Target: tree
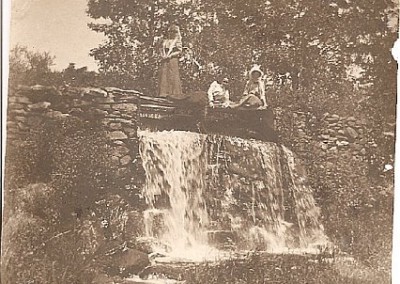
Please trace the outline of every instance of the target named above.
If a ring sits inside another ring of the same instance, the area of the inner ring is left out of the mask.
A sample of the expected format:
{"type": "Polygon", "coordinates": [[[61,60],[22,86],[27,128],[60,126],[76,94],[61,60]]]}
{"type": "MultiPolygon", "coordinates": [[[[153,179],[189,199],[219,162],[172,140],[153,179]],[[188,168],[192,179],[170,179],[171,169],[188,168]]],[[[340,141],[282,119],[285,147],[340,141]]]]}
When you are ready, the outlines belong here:
{"type": "Polygon", "coordinates": [[[9,74],[10,88],[14,88],[19,84],[31,85],[36,84],[41,84],[46,85],[53,84],[56,80],[57,76],[56,73],[51,70],[51,68],[54,64],[55,57],[48,52],[35,52],[30,50],[25,46],[16,45],[10,52],[10,70],[9,74]]]}

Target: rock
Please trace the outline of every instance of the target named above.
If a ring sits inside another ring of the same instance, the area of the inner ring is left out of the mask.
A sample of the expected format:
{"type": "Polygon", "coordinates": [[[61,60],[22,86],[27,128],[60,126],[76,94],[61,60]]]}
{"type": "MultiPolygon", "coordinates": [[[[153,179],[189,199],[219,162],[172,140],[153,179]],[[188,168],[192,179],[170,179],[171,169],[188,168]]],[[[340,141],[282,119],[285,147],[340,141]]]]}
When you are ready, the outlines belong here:
{"type": "Polygon", "coordinates": [[[72,105],[75,107],[79,107],[92,105],[92,103],[88,101],[85,101],[81,99],[74,99],[72,105]]]}
{"type": "Polygon", "coordinates": [[[147,254],[154,253],[156,249],[161,250],[166,252],[170,251],[170,248],[165,244],[161,243],[158,239],[151,237],[140,237],[136,239],[135,248],[147,254]]]}
{"type": "Polygon", "coordinates": [[[333,148],[332,146],[329,150],[330,152],[337,153],[338,151],[337,147],[335,145],[333,148]]]}
{"type": "MultiPolygon", "coordinates": [[[[94,101],[100,104],[105,104],[114,103],[114,99],[108,96],[106,97],[96,97],[95,96],[94,101]]],[[[101,107],[103,107],[102,105],[101,107]]]]}
{"type": "Polygon", "coordinates": [[[107,97],[108,93],[106,91],[99,88],[83,88],[82,93],[82,95],[87,95],[97,97],[107,97]]]}
{"type": "Polygon", "coordinates": [[[23,123],[20,122],[16,125],[18,125],[18,128],[22,131],[28,131],[31,129],[23,123]]]}
{"type": "Polygon", "coordinates": [[[46,113],[46,117],[53,118],[65,118],[69,116],[69,114],[63,114],[62,112],[58,111],[50,111],[46,113]]]}
{"type": "Polygon", "coordinates": [[[298,132],[298,136],[301,138],[305,137],[306,135],[306,133],[302,130],[300,129],[298,132]]]}
{"type": "Polygon", "coordinates": [[[335,164],[331,162],[327,162],[326,164],[326,168],[330,168],[331,169],[335,168],[335,164]]]}
{"type": "Polygon", "coordinates": [[[165,264],[159,264],[154,266],[148,267],[142,271],[139,275],[140,278],[145,279],[149,279],[154,276],[158,277],[163,278],[167,277],[168,279],[172,279],[180,281],[183,280],[184,273],[185,271],[185,267],[181,266],[176,266],[165,264]]]}
{"type": "Polygon", "coordinates": [[[124,251],[115,253],[113,256],[113,264],[119,267],[123,271],[121,276],[126,277],[136,274],[140,273],[143,269],[150,265],[150,261],[148,255],[141,251],[134,249],[129,249],[124,251]]]}
{"type": "Polygon", "coordinates": [[[119,140],[115,140],[114,142],[113,140],[113,144],[118,146],[125,145],[125,143],[124,142],[119,140]]]}
{"type": "Polygon", "coordinates": [[[25,123],[27,119],[25,116],[17,116],[13,119],[16,119],[14,120],[20,122],[25,123]]]}
{"type": "Polygon", "coordinates": [[[324,134],[320,136],[322,139],[326,140],[330,140],[330,135],[328,135],[324,134]]]}
{"type": "Polygon", "coordinates": [[[127,155],[122,158],[120,160],[121,165],[125,166],[129,164],[132,160],[132,158],[128,155],[127,155]]]}
{"type": "Polygon", "coordinates": [[[350,121],[356,121],[356,118],[352,116],[350,117],[349,117],[345,120],[350,121]]]}
{"type": "Polygon", "coordinates": [[[48,108],[51,104],[50,102],[38,102],[40,103],[36,103],[28,106],[29,109],[34,110],[44,110],[48,108]]]}
{"type": "Polygon", "coordinates": [[[83,110],[81,108],[73,107],[69,112],[69,113],[74,115],[78,115],[83,113],[83,110]]]}
{"type": "Polygon", "coordinates": [[[24,109],[25,106],[23,104],[17,103],[9,103],[8,106],[9,109],[17,110],[24,109]]]}
{"type": "Polygon", "coordinates": [[[208,237],[208,241],[216,247],[222,249],[231,246],[233,241],[235,238],[234,233],[230,230],[215,230],[213,231],[209,231],[207,235],[208,237]]]}
{"type": "Polygon", "coordinates": [[[322,142],[321,147],[323,150],[327,150],[329,146],[327,145],[329,144],[323,143],[322,142]]]}
{"type": "Polygon", "coordinates": [[[332,121],[339,121],[340,119],[341,118],[337,115],[336,114],[332,115],[326,118],[326,120],[331,122],[332,121]]]}
{"type": "Polygon", "coordinates": [[[107,111],[111,111],[112,108],[111,107],[109,104],[101,104],[103,105],[99,106],[99,109],[107,111]]]}
{"type": "Polygon", "coordinates": [[[112,166],[118,167],[119,165],[119,157],[115,156],[111,156],[111,162],[112,166]]]}
{"type": "Polygon", "coordinates": [[[120,131],[113,131],[108,134],[108,137],[112,140],[123,140],[128,138],[126,134],[124,132],[120,131]]]}
{"type": "Polygon", "coordinates": [[[113,122],[109,124],[109,127],[113,130],[120,130],[122,128],[122,124],[118,122],[113,122]]]}
{"type": "Polygon", "coordinates": [[[353,121],[348,121],[347,125],[348,123],[348,126],[353,127],[357,126],[355,125],[357,124],[353,121]]]}
{"type": "Polygon", "coordinates": [[[345,130],[345,132],[346,136],[348,136],[353,142],[359,135],[356,130],[351,127],[347,127],[345,130]]]}
{"type": "Polygon", "coordinates": [[[9,110],[11,114],[15,114],[26,115],[27,113],[28,112],[23,109],[9,109],[9,110]]]}
{"type": "Polygon", "coordinates": [[[112,105],[112,109],[122,111],[120,110],[131,112],[135,112],[137,109],[137,105],[130,103],[122,103],[120,104],[116,104],[112,105]]]}
{"type": "Polygon", "coordinates": [[[28,125],[32,128],[38,127],[41,123],[42,124],[45,118],[42,116],[30,116],[28,120],[26,122],[27,126],[28,125]]]}
{"type": "Polygon", "coordinates": [[[339,130],[338,133],[339,134],[344,135],[345,134],[343,130],[339,130]]]}
{"type": "Polygon", "coordinates": [[[121,112],[116,110],[112,110],[111,112],[112,116],[111,114],[110,117],[114,117],[117,118],[121,117],[121,112]]]}
{"type": "Polygon", "coordinates": [[[104,110],[98,109],[92,109],[92,113],[99,116],[107,116],[108,114],[108,112],[104,110]]]}
{"type": "Polygon", "coordinates": [[[31,104],[32,102],[26,97],[21,96],[17,96],[16,98],[15,96],[15,101],[16,103],[25,104],[31,104]]]}
{"type": "Polygon", "coordinates": [[[137,237],[144,234],[144,226],[145,226],[143,222],[143,212],[135,211],[128,211],[127,213],[126,228],[126,237],[129,241],[130,239],[135,240],[136,240],[136,236],[137,237]]]}
{"type": "Polygon", "coordinates": [[[7,129],[12,128],[17,128],[18,126],[18,124],[14,121],[9,121],[11,120],[7,121],[6,126],[7,124],[7,129]]]}
{"type": "Polygon", "coordinates": [[[337,146],[346,146],[350,144],[348,141],[336,141],[337,146]]]}
{"type": "Polygon", "coordinates": [[[116,146],[118,147],[114,147],[111,151],[112,155],[117,157],[121,157],[127,154],[128,152],[129,154],[129,149],[127,147],[123,146],[116,146]]]}
{"type": "Polygon", "coordinates": [[[388,136],[394,138],[395,137],[395,133],[393,132],[387,131],[389,132],[386,132],[382,133],[386,136],[388,136]]]}
{"type": "Polygon", "coordinates": [[[359,140],[359,143],[363,145],[367,144],[367,139],[365,138],[363,138],[359,140]]]}
{"type": "Polygon", "coordinates": [[[125,167],[121,168],[121,167],[117,169],[116,174],[117,178],[122,179],[127,177],[130,173],[130,171],[125,167]]]}
{"type": "Polygon", "coordinates": [[[127,127],[126,127],[123,129],[126,134],[127,134],[129,138],[135,137],[137,134],[137,133],[136,129],[127,127]]]}
{"type": "Polygon", "coordinates": [[[360,152],[360,154],[365,155],[366,155],[366,150],[364,147],[360,152]]]}

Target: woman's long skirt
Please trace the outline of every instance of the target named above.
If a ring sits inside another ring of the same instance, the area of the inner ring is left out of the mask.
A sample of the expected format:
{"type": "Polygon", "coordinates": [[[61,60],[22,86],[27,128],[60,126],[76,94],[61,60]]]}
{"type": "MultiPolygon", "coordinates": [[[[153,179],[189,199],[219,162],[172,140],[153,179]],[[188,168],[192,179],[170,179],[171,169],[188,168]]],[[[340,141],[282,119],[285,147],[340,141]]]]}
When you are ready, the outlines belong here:
{"type": "Polygon", "coordinates": [[[179,73],[178,58],[172,58],[162,62],[160,67],[159,82],[159,97],[168,97],[174,99],[183,99],[184,97],[182,91],[182,87],[180,78],[179,73]]]}

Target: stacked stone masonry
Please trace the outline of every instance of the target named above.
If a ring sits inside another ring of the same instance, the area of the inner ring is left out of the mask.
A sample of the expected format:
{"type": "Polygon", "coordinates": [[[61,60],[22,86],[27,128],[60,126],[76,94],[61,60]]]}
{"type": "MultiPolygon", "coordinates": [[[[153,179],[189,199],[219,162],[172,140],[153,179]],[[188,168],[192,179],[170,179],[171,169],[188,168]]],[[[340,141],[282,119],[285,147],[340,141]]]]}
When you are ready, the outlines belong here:
{"type": "Polygon", "coordinates": [[[53,87],[41,86],[37,85],[28,87],[22,86],[17,91],[10,94],[8,104],[7,138],[9,142],[28,141],[31,134],[36,131],[41,124],[47,120],[67,118],[72,116],[91,121],[99,121],[105,128],[107,132],[108,144],[110,148],[112,165],[117,169],[118,177],[126,179],[126,187],[130,187],[132,176],[132,171],[136,170],[138,158],[137,115],[137,101],[140,92],[133,90],[124,90],[116,88],[71,88],[57,89],[53,87]]]}

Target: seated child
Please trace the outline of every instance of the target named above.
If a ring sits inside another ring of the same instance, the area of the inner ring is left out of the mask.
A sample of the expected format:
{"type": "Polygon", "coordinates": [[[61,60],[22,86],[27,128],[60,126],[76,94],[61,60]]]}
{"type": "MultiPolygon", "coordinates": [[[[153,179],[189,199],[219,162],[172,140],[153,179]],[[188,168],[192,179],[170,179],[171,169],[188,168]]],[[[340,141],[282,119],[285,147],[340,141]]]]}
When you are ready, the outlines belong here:
{"type": "Polygon", "coordinates": [[[230,102],[229,97],[229,91],[227,88],[228,82],[229,84],[229,80],[228,78],[224,78],[221,80],[217,80],[211,83],[207,93],[208,97],[209,106],[213,108],[216,107],[220,107],[224,108],[229,107],[230,102]]]}
{"type": "Polygon", "coordinates": [[[265,85],[263,79],[262,80],[263,73],[258,65],[256,65],[250,70],[249,75],[249,79],[246,84],[243,94],[243,96],[239,102],[233,105],[233,107],[241,107],[239,106],[254,108],[265,109],[267,106],[265,95],[265,85]]]}

